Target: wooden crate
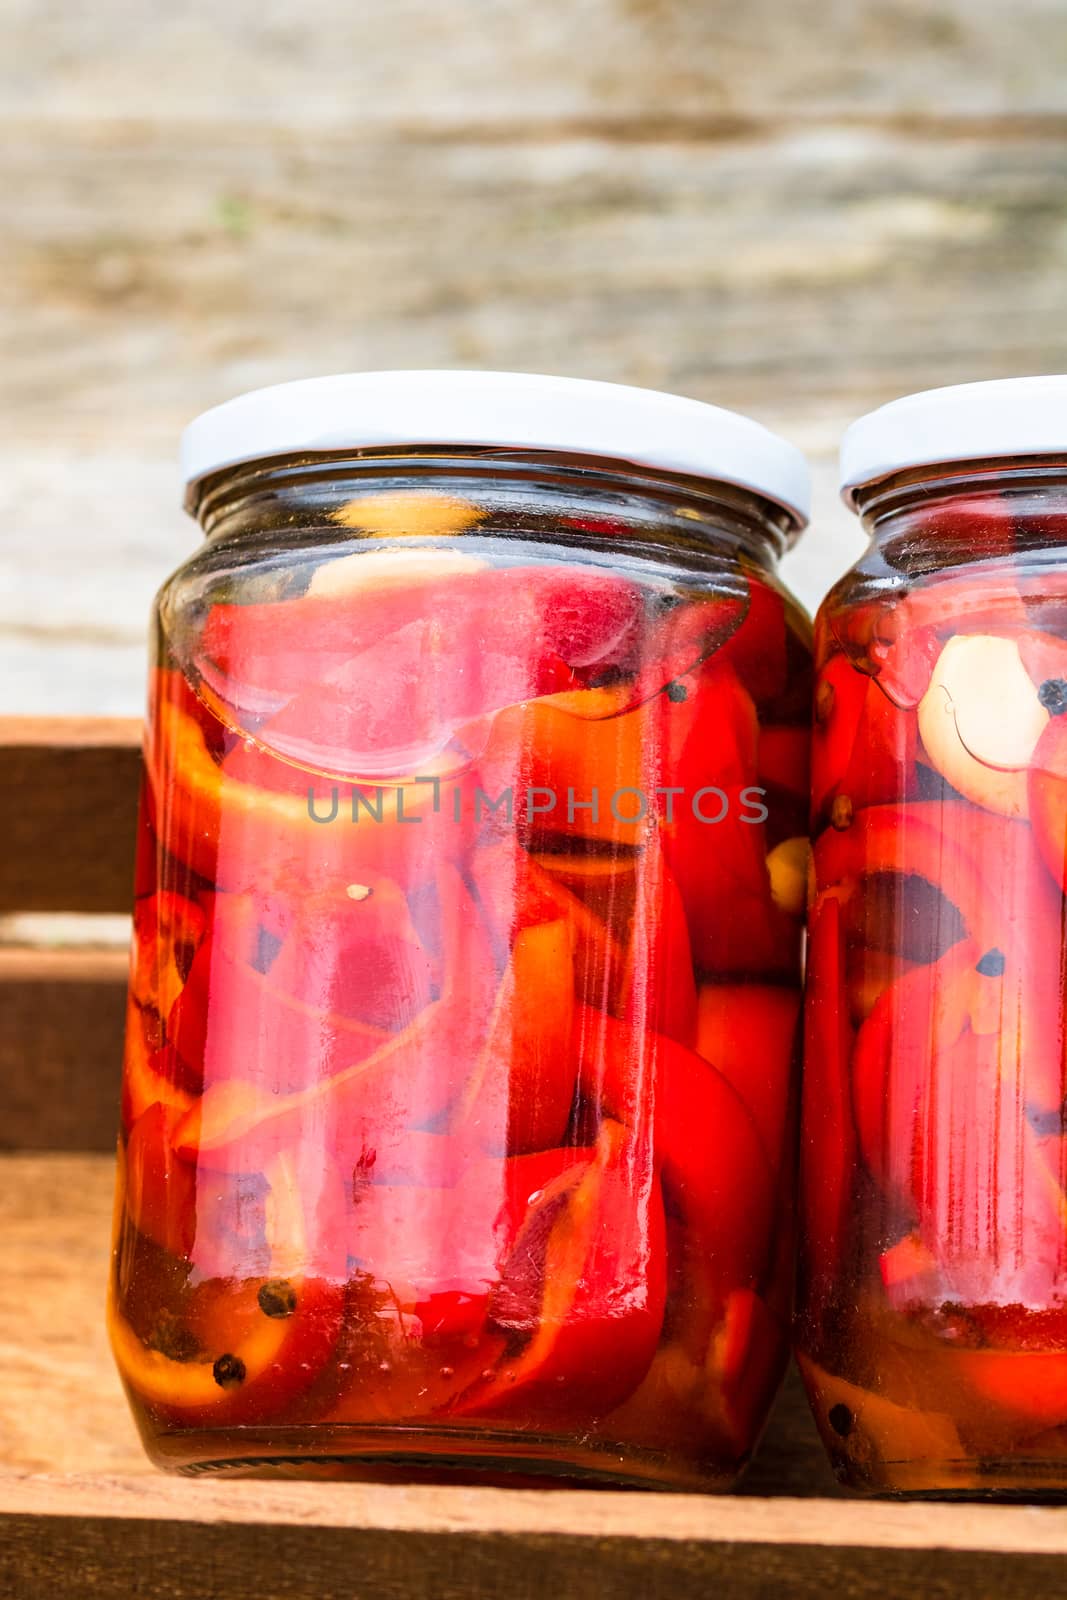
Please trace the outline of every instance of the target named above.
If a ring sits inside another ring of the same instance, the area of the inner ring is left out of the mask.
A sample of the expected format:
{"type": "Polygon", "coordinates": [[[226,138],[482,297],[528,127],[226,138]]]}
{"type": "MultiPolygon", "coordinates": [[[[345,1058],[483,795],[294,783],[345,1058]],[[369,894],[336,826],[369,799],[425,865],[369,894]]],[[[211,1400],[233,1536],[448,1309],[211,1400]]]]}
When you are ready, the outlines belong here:
{"type": "MultiPolygon", "coordinates": [[[[142,1455],[107,1349],[102,1310],[109,1240],[125,959],[121,952],[6,949],[0,965],[0,1594],[18,1600],[55,1595],[210,1600],[210,1596],[397,1597],[690,1597],[721,1587],[731,1596],[792,1594],[1021,1596],[1067,1593],[1067,1513],[1052,1509],[847,1501],[836,1492],[795,1377],[787,1385],[744,1491],[735,1497],[417,1485],[175,1480],[154,1473],[142,1455]]],[[[133,722],[10,719],[0,724],[0,911],[117,912],[128,906],[139,731],[133,722]]]]}

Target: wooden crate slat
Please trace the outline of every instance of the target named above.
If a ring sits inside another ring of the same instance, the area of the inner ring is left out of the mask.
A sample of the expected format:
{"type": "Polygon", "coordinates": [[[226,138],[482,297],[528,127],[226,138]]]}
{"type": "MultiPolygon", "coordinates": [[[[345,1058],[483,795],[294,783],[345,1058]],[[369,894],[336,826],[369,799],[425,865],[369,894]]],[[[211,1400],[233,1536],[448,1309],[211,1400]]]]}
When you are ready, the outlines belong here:
{"type": "Polygon", "coordinates": [[[0,1479],[0,1581],[14,1600],[68,1591],[73,1573],[92,1577],[83,1591],[96,1597],[209,1600],[241,1594],[331,1600],[354,1595],[519,1600],[556,1593],[577,1600],[647,1596],[652,1600],[688,1600],[722,1584],[729,1596],[810,1595],[836,1590],[855,1596],[1018,1596],[1064,1594],[1067,1527],[1060,1512],[1027,1508],[900,1506],[587,1492],[374,1487],[365,1485],[49,1480],[0,1479]]]}
{"type": "Polygon", "coordinates": [[[113,912],[129,910],[131,893],[141,732],[137,719],[51,718],[4,717],[0,727],[0,912],[113,912]]]}
{"type": "Polygon", "coordinates": [[[79,1151],[111,1151],[114,1147],[117,1126],[128,959],[126,951],[0,949],[0,1150],[33,1149],[79,1151]]]}

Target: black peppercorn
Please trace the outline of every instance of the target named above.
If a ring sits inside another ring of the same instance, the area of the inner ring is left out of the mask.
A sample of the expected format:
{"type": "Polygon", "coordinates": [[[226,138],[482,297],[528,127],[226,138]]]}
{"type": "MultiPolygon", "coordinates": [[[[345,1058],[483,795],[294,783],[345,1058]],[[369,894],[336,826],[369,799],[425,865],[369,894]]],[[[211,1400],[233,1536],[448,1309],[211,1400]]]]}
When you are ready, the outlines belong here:
{"type": "Polygon", "coordinates": [[[1067,709],[1067,680],[1060,678],[1045,680],[1038,689],[1038,698],[1041,705],[1053,716],[1062,715],[1067,709]]]}
{"type": "Polygon", "coordinates": [[[260,1309],[266,1316],[279,1319],[289,1317],[295,1312],[297,1305],[297,1296],[291,1284],[286,1280],[277,1279],[266,1282],[259,1289],[257,1298],[260,1309]]]}
{"type": "Polygon", "coordinates": [[[227,1353],[217,1358],[213,1365],[213,1376],[216,1383],[223,1389],[234,1388],[244,1382],[246,1375],[246,1368],[244,1362],[237,1356],[227,1353]]]}
{"type": "Polygon", "coordinates": [[[828,1415],[830,1424],[834,1431],[839,1437],[846,1438],[851,1434],[854,1426],[854,1419],[851,1410],[842,1403],[837,1403],[830,1410],[828,1415]]]}

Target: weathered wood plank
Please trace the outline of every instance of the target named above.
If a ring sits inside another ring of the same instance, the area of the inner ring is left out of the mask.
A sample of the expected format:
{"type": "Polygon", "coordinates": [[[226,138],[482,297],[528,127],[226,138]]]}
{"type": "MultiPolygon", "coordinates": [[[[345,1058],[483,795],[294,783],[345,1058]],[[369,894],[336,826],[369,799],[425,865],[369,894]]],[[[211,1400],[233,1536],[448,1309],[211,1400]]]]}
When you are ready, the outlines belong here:
{"type": "MultiPolygon", "coordinates": [[[[36,1600],[41,1594],[92,1595],[97,1600],[126,1600],[131,1593],[153,1600],[226,1600],[235,1593],[269,1595],[274,1600],[351,1600],[351,1596],[430,1600],[534,1600],[561,1593],[573,1600],[627,1600],[636,1593],[657,1600],[700,1600],[718,1588],[735,1597],[848,1595],[856,1599],[907,1600],[918,1594],[981,1600],[1018,1600],[1067,1594],[1059,1519],[1047,1510],[1040,1531],[1052,1549],[991,1549],[981,1527],[1027,1514],[925,1509],[923,1542],[877,1541],[868,1524],[856,1542],[836,1544],[832,1518],[818,1519],[825,1541],[789,1540],[788,1533],[813,1532],[810,1514],[798,1527],[782,1513],[788,1502],[760,1501],[756,1529],[740,1528],[733,1503],[698,1501],[664,1514],[665,1498],[539,1495],[525,1516],[517,1515],[516,1492],[498,1491],[505,1503],[496,1518],[480,1492],[440,1489],[427,1505],[428,1491],[390,1491],[410,1503],[413,1515],[400,1527],[376,1524],[379,1504],[347,1493],[344,1521],[323,1523],[323,1486],[313,1485],[313,1500],[296,1499],[305,1515],[276,1523],[217,1520],[212,1512],[233,1497],[236,1485],[200,1497],[200,1516],[170,1517],[147,1495],[139,1509],[121,1479],[94,1494],[97,1514],[57,1508],[82,1501],[43,1482],[36,1503],[46,1506],[44,1524],[34,1513],[0,1512],[0,1575],[12,1600],[36,1600]],[[975,1530],[971,1546],[941,1538],[953,1528],[975,1530]]],[[[1017,1520],[1009,1526],[1026,1538],[1028,1531],[1017,1520]]]]}
{"type": "MultiPolygon", "coordinates": [[[[1063,138],[942,141],[933,155],[928,140],[835,126],[727,142],[617,144],[602,140],[499,142],[323,136],[312,146],[287,127],[99,127],[28,126],[0,149],[0,182],[23,198],[10,233],[8,286],[0,323],[9,351],[3,382],[18,399],[10,424],[19,443],[55,449],[55,373],[62,371],[66,447],[171,451],[180,425],[196,410],[252,384],[349,367],[478,365],[571,371],[676,389],[754,411],[823,449],[848,413],[904,388],[1067,364],[1062,308],[1067,180],[1063,138]]],[[[119,476],[82,513],[87,552],[127,488],[119,476]]]]}
{"type": "Polygon", "coordinates": [[[115,912],[128,909],[132,892],[133,846],[140,765],[140,725],[134,720],[37,719],[0,717],[0,913],[11,911],[115,912]]]}
{"type": "Polygon", "coordinates": [[[829,456],[848,416],[898,392],[930,384],[1067,366],[1061,290],[1067,264],[1067,120],[1060,84],[1067,15],[1053,0],[1026,0],[1009,12],[991,0],[859,0],[852,6],[758,0],[741,9],[671,0],[557,0],[532,8],[510,0],[370,0],[356,8],[326,0],[312,28],[293,0],[178,9],[108,0],[84,13],[13,6],[9,75],[0,82],[0,184],[15,196],[0,301],[9,418],[0,470],[0,706],[136,713],[142,696],[145,618],[153,587],[191,545],[171,462],[179,428],[199,408],[257,383],[354,366],[480,365],[566,371],[673,388],[752,411],[814,452],[820,468],[815,530],[788,564],[800,596],[812,607],[859,542],[835,502],[829,456]]]}
{"type": "Polygon", "coordinates": [[[1061,110],[1067,18],[1055,0],[1022,0],[1008,9],[994,0],[862,0],[828,5],[817,0],[752,0],[743,7],[676,0],[545,0],[533,7],[516,0],[360,0],[320,0],[312,17],[293,0],[229,0],[223,12],[203,0],[177,8],[106,0],[88,9],[50,8],[44,18],[31,2],[8,7],[8,52],[18,66],[3,83],[7,105],[68,119],[98,114],[202,120],[207,114],[234,121],[260,118],[268,105],[276,119],[305,127],[522,118],[534,124],[590,114],[744,116],[752,113],[930,111],[940,115],[1061,110]]]}
{"type": "Polygon", "coordinates": [[[108,1151],[114,1148],[119,1099],[128,963],[126,950],[49,951],[0,948],[0,1150],[108,1151]]]}
{"type": "Polygon", "coordinates": [[[674,388],[753,412],[817,454],[816,526],[788,565],[801,597],[812,607],[860,543],[854,526],[836,504],[830,451],[849,416],[898,392],[942,382],[1067,367],[1067,327],[1059,313],[1067,264],[1067,166],[1062,138],[928,140],[842,126],[718,142],[512,141],[323,136],[312,143],[285,127],[137,128],[42,125],[0,147],[0,182],[26,198],[15,219],[0,330],[9,353],[2,381],[14,399],[0,506],[7,532],[0,558],[0,702],[12,708],[138,710],[142,698],[145,618],[153,588],[197,537],[181,516],[173,453],[180,425],[201,407],[254,384],[347,367],[466,364],[567,371],[674,388]],[[57,436],[56,372],[63,372],[62,432],[57,436]],[[85,583],[56,583],[68,561],[85,583]]]}
{"type": "MultiPolygon", "coordinates": [[[[108,1266],[114,1185],[114,1155],[0,1155],[0,1371],[0,1469],[6,1472],[69,1474],[144,1474],[149,1472],[110,1356],[103,1313],[108,1266]]],[[[117,1126],[117,1100],[105,1109],[111,1120],[111,1151],[117,1126]]]]}

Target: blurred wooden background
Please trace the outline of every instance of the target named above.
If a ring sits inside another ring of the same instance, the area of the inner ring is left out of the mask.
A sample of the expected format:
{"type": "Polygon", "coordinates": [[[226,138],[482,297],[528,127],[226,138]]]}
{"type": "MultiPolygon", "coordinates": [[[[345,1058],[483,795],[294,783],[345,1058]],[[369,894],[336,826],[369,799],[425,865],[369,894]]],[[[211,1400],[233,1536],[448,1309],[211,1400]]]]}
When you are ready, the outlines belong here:
{"type": "Polygon", "coordinates": [[[477,365],[572,373],[666,387],[750,411],[812,452],[818,474],[817,521],[789,572],[809,606],[853,557],[860,540],[835,498],[832,461],[840,427],[860,410],[914,387],[1067,366],[1067,5],[1063,0],[544,0],[199,0],[177,7],[154,0],[0,0],[6,38],[0,69],[0,185],[7,226],[0,294],[2,425],[0,433],[0,711],[127,713],[141,708],[145,616],[153,588],[196,539],[180,512],[174,455],[179,428],[196,411],[253,385],[349,368],[477,365]]]}

